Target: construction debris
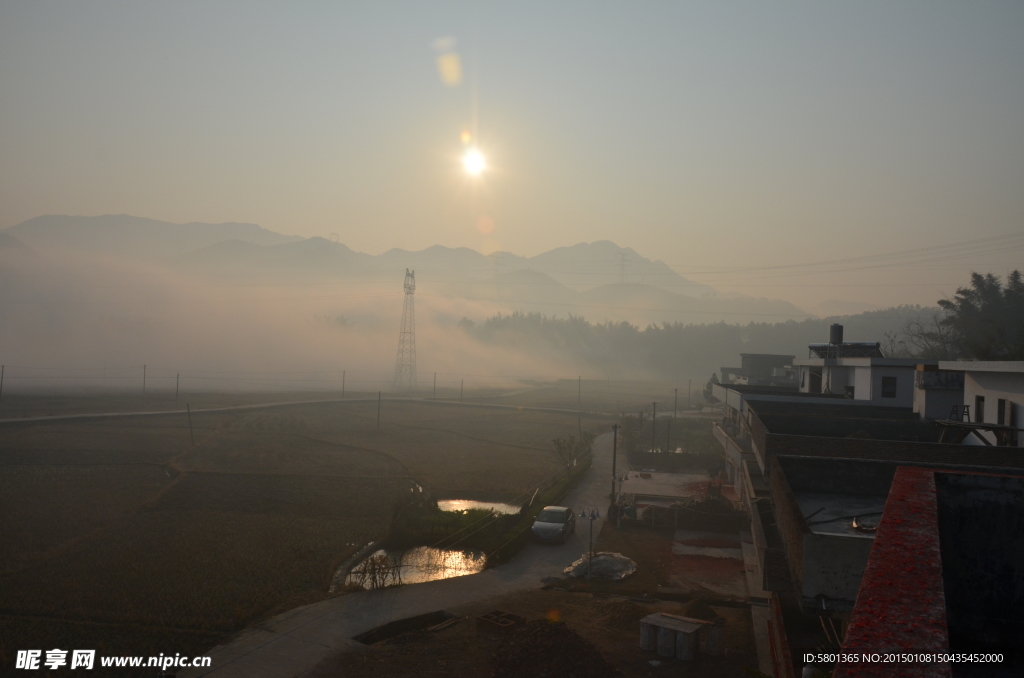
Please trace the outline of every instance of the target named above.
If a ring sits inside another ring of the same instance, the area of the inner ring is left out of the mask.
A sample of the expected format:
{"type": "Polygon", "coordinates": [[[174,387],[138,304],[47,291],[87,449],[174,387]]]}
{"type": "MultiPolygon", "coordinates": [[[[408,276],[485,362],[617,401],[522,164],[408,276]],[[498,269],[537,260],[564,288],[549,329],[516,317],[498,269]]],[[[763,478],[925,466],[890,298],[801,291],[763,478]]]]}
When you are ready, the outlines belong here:
{"type": "Polygon", "coordinates": [[[590,577],[596,579],[618,580],[627,577],[638,569],[635,562],[619,553],[607,552],[598,552],[593,555],[592,560],[589,555],[585,555],[564,570],[565,574],[576,577],[590,577]]]}

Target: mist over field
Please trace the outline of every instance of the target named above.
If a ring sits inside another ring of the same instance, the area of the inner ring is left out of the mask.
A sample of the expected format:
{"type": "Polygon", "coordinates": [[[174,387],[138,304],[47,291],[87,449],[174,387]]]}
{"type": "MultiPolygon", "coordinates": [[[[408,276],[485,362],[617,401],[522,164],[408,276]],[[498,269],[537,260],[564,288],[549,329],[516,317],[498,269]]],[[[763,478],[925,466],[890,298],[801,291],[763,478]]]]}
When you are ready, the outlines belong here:
{"type": "MultiPolygon", "coordinates": [[[[401,283],[406,268],[416,270],[417,359],[422,387],[437,373],[444,388],[469,379],[471,386],[506,385],[521,379],[594,378],[678,380],[704,377],[745,350],[801,354],[808,342],[824,339],[826,323],[783,301],[720,295],[712,288],[687,281],[664,264],[608,242],[562,248],[529,259],[504,252],[487,256],[471,250],[436,247],[418,252],[393,250],[374,257],[323,238],[297,239],[243,224],[171,224],[125,216],[92,218],[50,217],[35,219],[0,233],[0,310],[6,318],[0,329],[10,388],[136,385],[145,364],[151,388],[165,388],[182,372],[191,388],[289,388],[338,389],[344,371],[349,389],[375,390],[391,386],[403,298],[401,283]]],[[[846,318],[850,339],[878,340],[911,318],[925,318],[934,311],[907,307],[846,318]]]]}

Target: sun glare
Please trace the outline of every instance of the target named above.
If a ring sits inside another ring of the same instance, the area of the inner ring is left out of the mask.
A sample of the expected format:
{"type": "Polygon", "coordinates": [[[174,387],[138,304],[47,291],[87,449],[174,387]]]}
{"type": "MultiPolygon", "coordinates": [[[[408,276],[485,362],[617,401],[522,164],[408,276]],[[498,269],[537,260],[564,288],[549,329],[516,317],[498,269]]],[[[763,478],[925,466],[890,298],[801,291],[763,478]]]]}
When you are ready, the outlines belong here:
{"type": "Polygon", "coordinates": [[[481,174],[486,168],[485,160],[482,154],[476,149],[468,149],[464,155],[462,160],[465,171],[470,175],[477,176],[481,174]]]}

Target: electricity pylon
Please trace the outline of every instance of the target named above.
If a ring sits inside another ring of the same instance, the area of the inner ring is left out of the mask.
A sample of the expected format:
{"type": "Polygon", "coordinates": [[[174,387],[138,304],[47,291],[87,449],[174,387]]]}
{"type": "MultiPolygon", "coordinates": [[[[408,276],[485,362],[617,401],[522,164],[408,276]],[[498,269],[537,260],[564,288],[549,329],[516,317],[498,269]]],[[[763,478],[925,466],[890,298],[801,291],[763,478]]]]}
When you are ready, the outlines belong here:
{"type": "Polygon", "coordinates": [[[394,379],[394,390],[415,390],[417,386],[416,371],[415,325],[414,308],[415,276],[414,271],[406,270],[403,288],[405,292],[401,327],[394,379]]]}

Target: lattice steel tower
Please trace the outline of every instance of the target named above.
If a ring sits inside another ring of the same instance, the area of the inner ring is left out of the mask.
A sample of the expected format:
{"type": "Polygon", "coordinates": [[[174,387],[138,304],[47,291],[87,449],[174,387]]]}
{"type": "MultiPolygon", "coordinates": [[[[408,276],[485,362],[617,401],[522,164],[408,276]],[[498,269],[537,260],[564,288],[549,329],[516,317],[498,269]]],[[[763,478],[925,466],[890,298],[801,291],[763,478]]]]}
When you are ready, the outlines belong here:
{"type": "Polygon", "coordinates": [[[399,390],[415,390],[417,386],[416,371],[415,326],[414,307],[415,273],[407,268],[403,286],[405,292],[401,327],[394,379],[394,389],[399,390]]]}

